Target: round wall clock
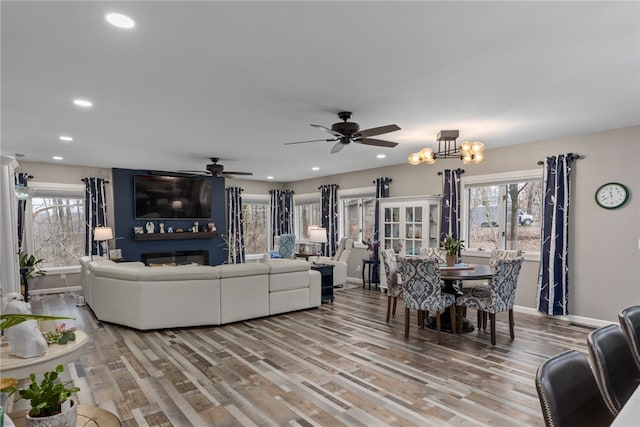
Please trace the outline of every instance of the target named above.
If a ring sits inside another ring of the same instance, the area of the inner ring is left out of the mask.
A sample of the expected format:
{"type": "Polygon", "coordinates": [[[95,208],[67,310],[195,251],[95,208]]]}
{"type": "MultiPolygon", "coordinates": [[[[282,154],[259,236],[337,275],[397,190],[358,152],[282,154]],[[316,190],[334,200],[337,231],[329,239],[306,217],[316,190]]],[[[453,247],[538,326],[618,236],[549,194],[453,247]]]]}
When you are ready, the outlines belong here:
{"type": "Polygon", "coordinates": [[[624,205],[627,201],[629,197],[629,191],[625,185],[615,182],[612,182],[604,184],[597,189],[595,193],[595,199],[597,204],[601,207],[607,209],[615,209],[624,205]]]}

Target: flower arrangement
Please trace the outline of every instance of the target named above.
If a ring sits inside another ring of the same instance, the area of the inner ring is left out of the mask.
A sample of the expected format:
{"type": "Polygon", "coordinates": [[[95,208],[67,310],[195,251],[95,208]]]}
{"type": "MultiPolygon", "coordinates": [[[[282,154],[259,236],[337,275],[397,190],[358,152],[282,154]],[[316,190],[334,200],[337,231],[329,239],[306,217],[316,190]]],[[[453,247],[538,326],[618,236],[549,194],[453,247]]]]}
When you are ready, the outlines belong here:
{"type": "Polygon", "coordinates": [[[48,344],[66,344],[70,341],[74,341],[76,337],[75,334],[76,328],[72,327],[67,329],[65,322],[60,324],[56,324],[54,331],[43,332],[43,335],[48,344]]]}
{"type": "Polygon", "coordinates": [[[373,252],[374,251],[380,247],[380,242],[376,240],[367,239],[365,242],[363,239],[362,243],[366,245],[369,252],[373,252]]]}

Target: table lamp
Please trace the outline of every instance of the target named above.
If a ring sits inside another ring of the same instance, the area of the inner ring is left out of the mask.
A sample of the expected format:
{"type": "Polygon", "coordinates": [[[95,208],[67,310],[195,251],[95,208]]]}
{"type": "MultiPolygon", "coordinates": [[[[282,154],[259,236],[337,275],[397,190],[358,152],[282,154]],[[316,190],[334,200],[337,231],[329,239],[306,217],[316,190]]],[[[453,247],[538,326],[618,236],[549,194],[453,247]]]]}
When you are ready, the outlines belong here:
{"type": "Polygon", "coordinates": [[[94,230],[94,240],[102,243],[103,249],[103,253],[106,253],[107,258],[109,258],[109,252],[108,245],[107,241],[113,239],[113,232],[111,227],[96,227],[94,230]]]}
{"type": "Polygon", "coordinates": [[[320,247],[322,243],[327,243],[327,232],[325,228],[315,227],[309,229],[309,234],[311,242],[316,243],[316,253],[317,255],[316,262],[320,261],[319,260],[320,252],[320,247]]]}

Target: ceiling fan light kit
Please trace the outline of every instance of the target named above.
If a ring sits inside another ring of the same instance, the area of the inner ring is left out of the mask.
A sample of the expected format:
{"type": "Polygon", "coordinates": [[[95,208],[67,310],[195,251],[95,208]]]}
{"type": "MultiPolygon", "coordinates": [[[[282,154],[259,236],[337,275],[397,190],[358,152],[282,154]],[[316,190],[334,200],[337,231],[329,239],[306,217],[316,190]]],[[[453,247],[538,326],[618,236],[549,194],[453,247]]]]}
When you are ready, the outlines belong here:
{"type": "Polygon", "coordinates": [[[400,130],[400,127],[395,124],[360,130],[358,123],[348,121],[351,117],[353,113],[346,111],[338,112],[338,117],[343,121],[335,123],[329,128],[321,125],[311,124],[311,126],[319,128],[332,135],[335,138],[300,141],[286,143],[283,145],[289,145],[323,141],[336,143],[331,150],[332,154],[340,151],[347,145],[352,142],[368,145],[391,148],[397,146],[399,143],[378,139],[371,138],[369,137],[400,130]]]}
{"type": "Polygon", "coordinates": [[[481,163],[484,159],[484,143],[478,141],[472,142],[468,141],[462,142],[458,147],[457,139],[459,136],[459,130],[442,130],[437,134],[438,148],[437,152],[430,148],[424,148],[416,153],[411,153],[408,157],[408,163],[412,165],[419,165],[420,163],[433,164],[437,159],[458,158],[465,164],[474,164],[481,163]]]}

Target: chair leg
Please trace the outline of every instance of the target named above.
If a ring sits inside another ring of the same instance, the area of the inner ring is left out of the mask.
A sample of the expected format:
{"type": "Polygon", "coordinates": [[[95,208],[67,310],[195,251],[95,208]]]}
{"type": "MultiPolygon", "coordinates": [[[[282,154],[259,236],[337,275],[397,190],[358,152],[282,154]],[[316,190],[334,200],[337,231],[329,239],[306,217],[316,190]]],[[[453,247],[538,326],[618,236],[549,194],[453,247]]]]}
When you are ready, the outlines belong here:
{"type": "Polygon", "coordinates": [[[436,310],[436,319],[437,339],[437,343],[440,344],[441,344],[441,318],[440,311],[438,310],[436,310]]]}
{"type": "Polygon", "coordinates": [[[477,327],[479,331],[482,329],[482,312],[479,308],[477,311],[477,327]]]}
{"type": "Polygon", "coordinates": [[[457,323],[456,308],[455,304],[453,304],[449,307],[450,313],[450,322],[452,333],[455,333],[460,334],[460,332],[457,326],[457,323]]]}
{"type": "Polygon", "coordinates": [[[492,345],[496,345],[496,330],[495,326],[496,320],[496,314],[494,313],[489,313],[490,326],[491,334],[491,341],[492,345]]]}
{"type": "Polygon", "coordinates": [[[392,317],[396,318],[395,317],[396,313],[396,309],[398,297],[396,296],[394,296],[393,299],[392,313],[392,317]]]}
{"type": "Polygon", "coordinates": [[[486,330],[487,326],[487,312],[485,311],[482,312],[483,316],[483,329],[486,330]]]}
{"type": "Polygon", "coordinates": [[[392,296],[389,295],[388,298],[387,310],[386,319],[386,323],[389,323],[390,319],[391,310],[392,302],[392,296]]]}
{"type": "Polygon", "coordinates": [[[424,321],[423,317],[424,313],[422,310],[418,310],[417,313],[417,324],[419,328],[422,328],[424,325],[424,321]]]}
{"type": "Polygon", "coordinates": [[[457,322],[456,328],[458,334],[461,334],[462,330],[462,323],[464,308],[466,307],[458,306],[457,309],[457,314],[456,318],[457,322]]]}
{"type": "Polygon", "coordinates": [[[409,335],[410,314],[410,310],[409,308],[405,308],[405,337],[406,339],[409,335]]]}
{"type": "Polygon", "coordinates": [[[514,339],[515,338],[514,329],[514,320],[513,309],[509,309],[509,321],[510,335],[511,339],[514,339]]]}

